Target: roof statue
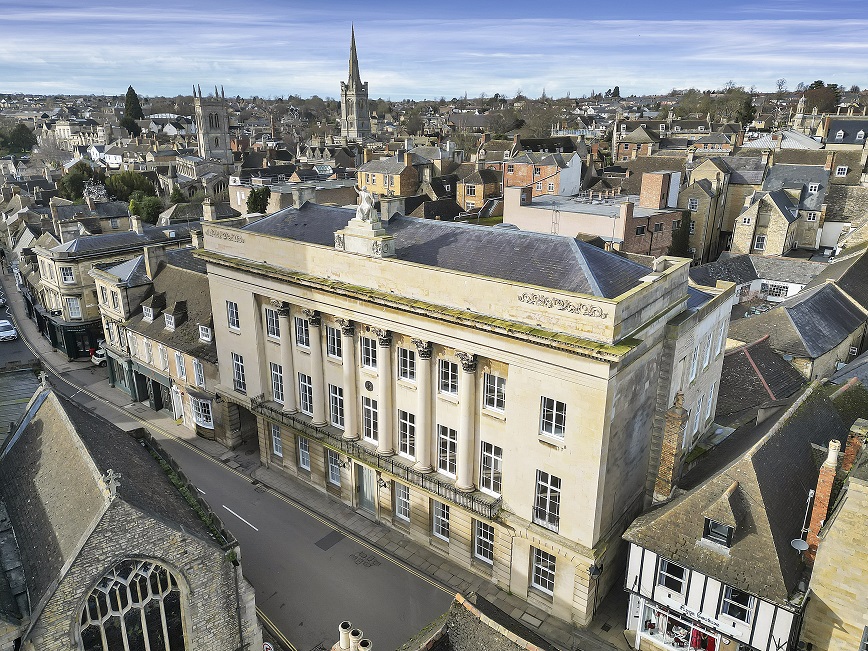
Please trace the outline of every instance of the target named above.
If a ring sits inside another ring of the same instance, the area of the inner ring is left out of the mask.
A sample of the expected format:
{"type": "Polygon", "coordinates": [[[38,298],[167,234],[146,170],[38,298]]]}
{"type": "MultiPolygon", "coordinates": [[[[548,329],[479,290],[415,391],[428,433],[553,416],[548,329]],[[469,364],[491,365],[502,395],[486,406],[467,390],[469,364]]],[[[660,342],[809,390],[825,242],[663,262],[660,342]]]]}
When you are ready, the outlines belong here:
{"type": "Polygon", "coordinates": [[[356,213],[356,218],[365,222],[371,222],[376,221],[377,214],[374,208],[374,203],[373,194],[365,188],[360,188],[356,187],[355,189],[359,196],[359,202],[356,213]]]}

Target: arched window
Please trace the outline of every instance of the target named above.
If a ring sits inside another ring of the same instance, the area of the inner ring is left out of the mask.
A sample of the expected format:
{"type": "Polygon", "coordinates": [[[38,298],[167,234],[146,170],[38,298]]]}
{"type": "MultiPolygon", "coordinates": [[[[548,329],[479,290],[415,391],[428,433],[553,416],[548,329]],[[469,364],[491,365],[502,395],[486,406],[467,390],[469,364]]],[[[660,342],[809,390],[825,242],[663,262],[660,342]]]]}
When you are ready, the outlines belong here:
{"type": "Polygon", "coordinates": [[[218,148],[219,146],[219,139],[220,138],[216,137],[214,139],[214,144],[215,148],[218,148]]]}
{"type": "Polygon", "coordinates": [[[209,125],[209,129],[213,129],[213,114],[211,114],[209,113],[208,117],[209,125]]]}
{"type": "Polygon", "coordinates": [[[82,651],[183,651],[187,650],[181,608],[181,598],[177,581],[169,570],[151,561],[135,560],[124,560],[107,573],[90,593],[82,609],[79,631],[82,651]]]}
{"type": "Polygon", "coordinates": [[[219,129],[219,114],[214,114],[214,125],[215,129],[219,129]]]}

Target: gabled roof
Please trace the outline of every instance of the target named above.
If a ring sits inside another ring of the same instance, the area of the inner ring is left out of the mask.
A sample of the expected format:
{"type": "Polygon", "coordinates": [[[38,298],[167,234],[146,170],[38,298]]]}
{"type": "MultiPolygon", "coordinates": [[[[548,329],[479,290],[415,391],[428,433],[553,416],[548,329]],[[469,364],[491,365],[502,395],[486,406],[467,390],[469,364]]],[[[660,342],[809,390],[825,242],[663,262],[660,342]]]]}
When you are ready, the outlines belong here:
{"type": "Polygon", "coordinates": [[[621,143],[632,143],[637,144],[656,143],[660,141],[660,137],[654,132],[640,126],[627,135],[617,140],[621,143]]]}
{"type": "Polygon", "coordinates": [[[689,474],[684,483],[688,491],[650,510],[635,520],[624,535],[625,539],[652,551],[667,559],[774,603],[786,606],[796,590],[804,569],[801,556],[792,549],[790,542],[800,536],[808,490],[816,485],[818,471],[812,456],[812,445],[826,446],[830,439],[845,440],[849,427],[833,403],[818,390],[804,396],[804,404],[793,412],[787,411],[780,420],[771,419],[756,427],[751,425],[729,437],[689,474]],[[727,549],[703,539],[705,515],[723,518],[735,526],[733,544],[727,549]],[[731,448],[743,445],[745,440],[758,441],[730,462],[731,448]]]}
{"type": "Polygon", "coordinates": [[[699,285],[714,286],[717,280],[722,280],[742,284],[760,279],[806,285],[814,278],[826,270],[827,264],[793,258],[744,254],[738,255],[723,254],[716,262],[709,263],[691,268],[689,272],[690,278],[699,285]]]}
{"type": "Polygon", "coordinates": [[[839,288],[868,311],[868,254],[868,250],[864,246],[851,253],[845,252],[823,268],[821,272],[805,289],[817,287],[831,280],[839,288]]]}
{"type": "Polygon", "coordinates": [[[828,284],[803,291],[763,314],[736,320],[729,326],[729,338],[744,342],[756,341],[765,335],[769,335],[769,343],[774,350],[795,355],[815,359],[832,349],[859,328],[866,320],[865,314],[857,307],[833,284],[828,284]]]}
{"type": "MultiPolygon", "coordinates": [[[[649,268],[571,238],[532,232],[492,229],[488,227],[396,216],[383,224],[388,234],[395,236],[396,258],[414,263],[511,281],[518,283],[604,297],[613,298],[641,284],[641,279],[649,273],[649,268]]],[[[306,203],[299,209],[290,208],[279,211],[245,227],[248,231],[262,233],[330,247],[334,247],[334,233],[344,227],[356,213],[349,209],[306,203]]]]}
{"type": "Polygon", "coordinates": [[[108,252],[114,249],[123,249],[160,243],[177,242],[182,242],[190,239],[190,229],[186,226],[178,225],[164,228],[150,227],[144,228],[141,234],[134,231],[127,231],[79,237],[54,247],[50,251],[57,252],[78,253],[82,254],[108,252]],[[174,236],[169,235],[174,232],[174,236]]]}
{"type": "Polygon", "coordinates": [[[74,204],[70,205],[55,204],[56,206],[55,210],[59,221],[71,220],[86,217],[116,218],[129,216],[129,204],[120,201],[96,202],[92,211],[86,204],[78,205],[74,204]]]}
{"type": "Polygon", "coordinates": [[[868,132],[868,118],[858,119],[841,119],[831,118],[829,124],[826,139],[827,144],[847,144],[864,146],[868,132]],[[837,137],[839,132],[843,132],[842,137],[837,137]],[[861,138],[856,137],[861,133],[861,138]]]}
{"type": "Polygon", "coordinates": [[[821,166],[805,165],[775,164],[769,170],[763,184],[763,190],[772,191],[784,189],[800,190],[799,209],[819,211],[822,207],[829,184],[830,171],[821,166]],[[820,188],[815,192],[807,192],[810,184],[816,184],[820,188]]]}
{"type": "Polygon", "coordinates": [[[482,169],[475,172],[461,180],[465,184],[475,184],[479,185],[488,184],[499,184],[502,179],[502,172],[490,169],[482,169]]]}
{"type": "Polygon", "coordinates": [[[726,416],[753,409],[767,402],[789,398],[804,384],[804,378],[794,367],[770,347],[768,335],[754,342],[725,352],[716,411],[718,416],[726,416]]]}

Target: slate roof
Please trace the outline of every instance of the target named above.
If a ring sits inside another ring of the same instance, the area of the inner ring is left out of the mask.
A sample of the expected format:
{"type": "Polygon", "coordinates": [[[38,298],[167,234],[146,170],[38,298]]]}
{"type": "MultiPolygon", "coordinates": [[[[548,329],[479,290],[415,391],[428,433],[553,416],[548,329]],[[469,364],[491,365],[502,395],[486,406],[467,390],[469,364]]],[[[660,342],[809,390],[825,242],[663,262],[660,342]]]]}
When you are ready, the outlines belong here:
{"type": "Polygon", "coordinates": [[[781,352],[816,359],[839,344],[865,322],[866,316],[833,284],[825,285],[801,292],[795,296],[782,302],[779,306],[759,315],[737,320],[731,323],[729,330],[729,338],[743,342],[753,342],[768,334],[771,348],[781,352]]]}
{"type": "MultiPolygon", "coordinates": [[[[538,233],[396,216],[383,225],[387,233],[395,237],[396,257],[409,262],[525,284],[609,298],[613,298],[639,285],[643,277],[649,273],[649,268],[574,239],[561,236],[538,233]]],[[[353,210],[305,203],[301,209],[287,208],[247,226],[243,230],[289,238],[306,243],[334,247],[334,232],[343,229],[355,214],[353,210]]]]}
{"type": "Polygon", "coordinates": [[[868,118],[862,119],[841,119],[831,118],[829,124],[827,134],[827,144],[847,144],[864,146],[868,132],[868,118]],[[843,131],[842,139],[837,138],[838,131],[843,131]],[[861,139],[856,139],[861,130],[861,139]]]}
{"type": "Polygon", "coordinates": [[[793,189],[801,191],[799,205],[799,209],[817,211],[821,210],[829,184],[830,171],[820,166],[804,165],[774,164],[769,170],[763,184],[763,190],[770,191],[785,189],[793,189]],[[819,184],[819,190],[813,193],[808,192],[808,184],[819,184]]]}
{"type": "MultiPolygon", "coordinates": [[[[145,276],[146,283],[152,282],[153,286],[148,298],[142,302],[154,307],[154,317],[152,321],[145,321],[139,305],[127,323],[128,329],[199,359],[213,364],[217,362],[216,341],[204,342],[199,339],[199,324],[211,326],[212,321],[209,285],[204,262],[193,256],[193,248],[167,252],[167,265],[161,268],[152,281],[145,276]],[[182,314],[181,318],[176,318],[174,330],[170,331],[165,328],[164,312],[182,314]]],[[[144,269],[143,256],[139,256],[133,260],[138,268],[144,269]]],[[[117,267],[106,271],[114,274],[117,267]]]]}
{"type": "Polygon", "coordinates": [[[699,285],[715,286],[717,280],[722,280],[742,284],[761,279],[806,285],[814,278],[825,271],[828,264],[792,258],[743,254],[741,255],[723,255],[715,262],[693,267],[689,271],[690,278],[699,285]]]}
{"type": "Polygon", "coordinates": [[[63,221],[77,219],[83,217],[97,217],[104,218],[129,217],[128,203],[117,201],[104,202],[96,203],[92,211],[87,204],[55,205],[56,216],[59,221],[63,221]]]}
{"type": "Polygon", "coordinates": [[[462,182],[466,184],[475,184],[479,185],[490,184],[499,184],[502,179],[502,172],[490,169],[477,170],[477,171],[463,179],[462,182]]]}
{"type": "Polygon", "coordinates": [[[80,237],[54,247],[50,250],[54,252],[63,252],[84,254],[109,252],[115,249],[123,249],[161,243],[179,242],[180,243],[190,239],[190,228],[183,225],[175,225],[170,228],[144,227],[141,234],[131,231],[127,231],[80,237]],[[169,236],[169,232],[175,232],[174,238],[169,236]]]}
{"type": "Polygon", "coordinates": [[[642,144],[659,142],[660,138],[658,134],[640,126],[625,136],[619,139],[619,143],[629,143],[642,144]]]}
{"type": "Polygon", "coordinates": [[[868,311],[868,249],[860,247],[855,251],[848,254],[845,249],[844,255],[840,256],[826,266],[823,270],[805,289],[808,289],[823,285],[829,280],[833,280],[835,285],[868,311]]]}
{"type": "Polygon", "coordinates": [[[835,384],[843,384],[853,377],[857,378],[863,386],[868,386],[868,350],[854,359],[839,370],[829,380],[835,384]]]}
{"type": "MultiPolygon", "coordinates": [[[[197,222],[201,221],[203,213],[203,204],[199,203],[178,203],[159,214],[158,224],[164,226],[181,222],[197,222]]],[[[226,202],[218,202],[215,207],[217,219],[236,217],[241,216],[240,212],[234,209],[226,202]]]]}
{"type": "Polygon", "coordinates": [[[808,396],[803,405],[785,420],[770,420],[755,428],[751,426],[731,436],[713,451],[688,475],[683,484],[688,491],[638,517],[624,534],[624,538],[675,562],[777,604],[786,605],[796,590],[804,569],[801,556],[792,549],[790,542],[800,536],[808,490],[816,485],[818,470],[812,457],[812,445],[827,446],[830,439],[846,440],[849,426],[829,399],[816,390],[808,396]],[[705,516],[720,515],[723,507],[736,524],[732,546],[728,549],[702,539],[705,516]],[[732,448],[757,438],[757,442],[731,462],[732,448]]]}
{"type": "Polygon", "coordinates": [[[789,363],[770,347],[768,336],[757,341],[728,351],[724,355],[716,414],[726,416],[755,408],[767,402],[788,398],[796,392],[804,383],[804,377],[789,363]]]}

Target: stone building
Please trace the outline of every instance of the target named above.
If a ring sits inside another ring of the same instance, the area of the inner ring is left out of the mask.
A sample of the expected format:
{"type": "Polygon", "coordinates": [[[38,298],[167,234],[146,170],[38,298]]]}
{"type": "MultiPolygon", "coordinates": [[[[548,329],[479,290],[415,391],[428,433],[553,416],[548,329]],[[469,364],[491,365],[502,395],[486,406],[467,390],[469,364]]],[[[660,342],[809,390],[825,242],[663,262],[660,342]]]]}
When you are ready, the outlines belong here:
{"type": "Polygon", "coordinates": [[[354,27],[351,32],[351,42],[349,62],[348,82],[341,82],[341,109],[340,132],[342,138],[351,141],[362,141],[371,139],[371,123],[368,102],[368,82],[361,82],[354,32],[354,27]]]}
{"type": "Polygon", "coordinates": [[[96,266],[89,272],[95,280],[106,340],[106,350],[110,385],[127,393],[134,402],[145,402],[155,411],[166,410],[187,428],[208,439],[215,439],[231,447],[234,443],[213,407],[214,387],[219,382],[208,283],[204,263],[193,256],[193,248],[168,250],[160,246],[144,247],[143,254],[122,263],[108,263],[96,266]]]}
{"type": "Polygon", "coordinates": [[[215,86],[214,96],[203,96],[201,89],[194,87],[194,108],[197,136],[199,157],[205,161],[215,161],[227,167],[234,163],[234,157],[230,146],[229,127],[229,110],[223,93],[219,94],[215,86]]]}
{"type": "Polygon", "coordinates": [[[262,635],[255,615],[254,590],[241,574],[239,546],[191,486],[181,479],[175,463],[149,438],[136,439],[43,386],[34,396],[17,431],[0,450],[0,511],[0,534],[3,606],[0,622],[0,648],[44,651],[77,649],[87,651],[162,649],[169,651],[234,651],[240,648],[262,648],[262,635]]]}
{"type": "MultiPolygon", "coordinates": [[[[261,463],[300,479],[417,540],[558,617],[584,626],[593,615],[593,597],[621,581],[618,536],[644,503],[654,413],[670,388],[660,389],[667,323],[685,311],[689,301],[686,259],[660,258],[650,268],[568,237],[393,216],[383,222],[374,214],[307,203],[272,214],[242,228],[210,224],[204,228],[204,249],[197,254],[207,261],[221,381],[217,389],[225,416],[249,440],[258,440],[261,463]]],[[[715,300],[728,301],[725,290],[715,300]]]]}

